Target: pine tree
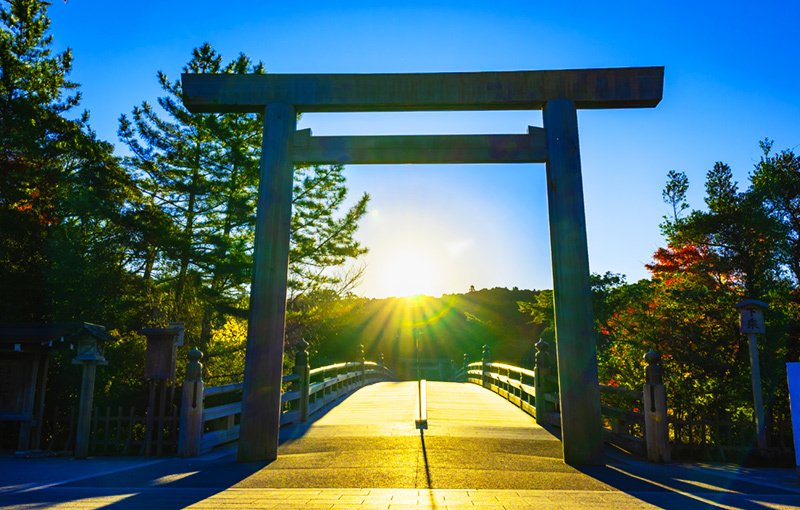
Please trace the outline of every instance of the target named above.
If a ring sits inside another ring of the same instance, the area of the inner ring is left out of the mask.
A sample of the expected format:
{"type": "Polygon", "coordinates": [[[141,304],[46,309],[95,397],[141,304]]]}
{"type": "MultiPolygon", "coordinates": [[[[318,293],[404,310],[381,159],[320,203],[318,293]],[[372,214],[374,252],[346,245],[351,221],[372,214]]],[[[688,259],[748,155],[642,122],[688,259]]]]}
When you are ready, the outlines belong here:
{"type": "MultiPolygon", "coordinates": [[[[138,251],[144,257],[137,266],[143,277],[153,278],[168,290],[169,319],[190,321],[189,331],[203,348],[210,339],[213,328],[228,315],[244,317],[251,271],[262,123],[260,114],[191,114],[182,106],[180,81],[170,82],[166,74],[158,72],[158,81],[167,95],[157,101],[170,120],[163,119],[157,110],[146,102],[133,110],[132,121],[122,115],[118,134],[134,154],[125,161],[148,202],[148,209],[165,211],[167,224],[150,235],[151,243],[138,251]]],[[[343,279],[334,270],[366,251],[354,238],[359,219],[365,214],[368,196],[364,195],[352,208],[340,213],[347,191],[342,166],[317,167],[295,169],[290,259],[290,303],[312,293],[343,288],[343,279]]],[[[264,74],[262,63],[253,63],[243,53],[224,67],[220,56],[207,44],[193,51],[192,58],[183,71],[188,73],[264,74]]]]}
{"type": "Polygon", "coordinates": [[[781,263],[789,269],[795,288],[800,284],[800,157],[791,150],[784,150],[779,153],[771,154],[772,142],[767,139],[759,143],[764,154],[752,174],[753,191],[755,199],[767,206],[767,213],[781,226],[782,234],[779,246],[781,263]]]}

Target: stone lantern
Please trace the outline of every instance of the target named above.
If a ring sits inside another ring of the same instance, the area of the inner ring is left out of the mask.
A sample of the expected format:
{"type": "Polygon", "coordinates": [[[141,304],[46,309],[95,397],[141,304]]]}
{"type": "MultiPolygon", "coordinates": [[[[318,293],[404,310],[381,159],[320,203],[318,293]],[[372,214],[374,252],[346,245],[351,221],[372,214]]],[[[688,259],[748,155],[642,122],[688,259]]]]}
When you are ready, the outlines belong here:
{"type": "Polygon", "coordinates": [[[107,362],[104,357],[105,346],[105,342],[99,340],[95,337],[90,337],[86,336],[77,341],[77,353],[73,363],[77,364],[88,361],[91,362],[95,362],[100,365],[107,365],[107,362]]]}

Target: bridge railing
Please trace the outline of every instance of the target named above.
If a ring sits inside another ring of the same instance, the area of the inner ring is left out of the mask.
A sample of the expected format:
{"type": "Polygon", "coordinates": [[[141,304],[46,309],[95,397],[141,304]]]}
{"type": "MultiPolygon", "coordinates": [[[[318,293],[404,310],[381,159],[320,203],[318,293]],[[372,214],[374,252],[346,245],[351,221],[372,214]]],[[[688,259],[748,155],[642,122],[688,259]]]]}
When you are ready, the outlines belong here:
{"type": "MultiPolygon", "coordinates": [[[[646,372],[646,383],[641,391],[599,384],[605,437],[607,442],[646,456],[653,462],[670,462],[665,388],[661,381],[661,369],[658,355],[652,351],[645,356],[648,365],[646,372]]],[[[499,394],[535,418],[539,425],[562,426],[559,406],[558,379],[552,375],[547,342],[536,343],[537,353],[534,371],[506,364],[490,362],[489,346],[484,346],[482,361],[469,363],[466,354],[464,366],[455,373],[457,380],[478,384],[499,394]]]]}
{"type": "Polygon", "coordinates": [[[365,361],[343,363],[317,368],[310,371],[311,382],[309,386],[309,414],[312,414],[328,404],[358,388],[374,382],[389,380],[393,378],[390,370],[379,363],[365,361]]]}
{"type": "MultiPolygon", "coordinates": [[[[283,386],[289,388],[281,394],[281,425],[307,421],[308,417],[334,401],[363,386],[375,382],[394,379],[391,371],[383,365],[382,354],[378,363],[366,361],[363,355],[363,346],[358,346],[357,361],[337,364],[311,369],[308,365],[307,343],[301,339],[296,352],[293,372],[282,377],[283,386]]],[[[189,355],[190,362],[187,366],[183,392],[179,438],[179,455],[183,457],[194,457],[215,447],[239,439],[239,426],[236,422],[241,413],[242,405],[240,392],[243,388],[243,382],[205,388],[201,378],[202,366],[199,362],[203,354],[195,348],[189,355]],[[216,398],[228,394],[228,400],[235,400],[226,404],[211,406],[206,403],[207,396],[216,398]],[[216,430],[207,430],[212,422],[216,422],[216,430]]]]}

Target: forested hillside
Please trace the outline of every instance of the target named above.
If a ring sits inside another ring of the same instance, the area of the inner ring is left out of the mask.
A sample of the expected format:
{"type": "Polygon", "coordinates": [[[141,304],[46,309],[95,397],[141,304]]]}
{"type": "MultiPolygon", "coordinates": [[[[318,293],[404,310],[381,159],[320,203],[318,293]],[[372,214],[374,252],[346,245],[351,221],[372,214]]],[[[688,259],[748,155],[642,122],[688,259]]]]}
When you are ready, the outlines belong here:
{"type": "Polygon", "coordinates": [[[375,359],[382,352],[389,365],[400,358],[415,357],[413,334],[419,335],[421,358],[450,358],[460,366],[465,352],[473,362],[480,359],[483,345],[489,345],[494,360],[526,365],[531,362],[532,350],[544,326],[530,323],[530,317],[520,312],[518,302],[534,300],[539,291],[495,288],[478,290],[464,294],[445,295],[439,298],[420,296],[409,298],[367,299],[348,299],[343,304],[346,310],[315,336],[307,335],[306,339],[312,344],[312,359],[315,365],[338,361],[344,353],[354,353],[357,345],[363,343],[368,359],[375,359]]]}

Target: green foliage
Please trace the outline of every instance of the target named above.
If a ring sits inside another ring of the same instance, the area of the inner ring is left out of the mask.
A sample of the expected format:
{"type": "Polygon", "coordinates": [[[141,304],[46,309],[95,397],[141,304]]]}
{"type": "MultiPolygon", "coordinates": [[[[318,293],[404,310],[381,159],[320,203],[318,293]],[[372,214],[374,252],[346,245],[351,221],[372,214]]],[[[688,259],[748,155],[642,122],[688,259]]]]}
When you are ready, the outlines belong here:
{"type": "MultiPolygon", "coordinates": [[[[111,144],[98,140],[89,126],[87,112],[70,115],[80,102],[79,85],[68,80],[72,64],[70,50],[53,55],[46,1],[14,0],[0,6],[0,224],[0,320],[12,322],[92,322],[125,331],[143,326],[139,319],[149,288],[127,270],[128,241],[135,232],[127,215],[128,204],[136,198],[136,191],[115,156],[111,144]]],[[[109,398],[126,398],[141,381],[142,358],[130,358],[139,351],[127,347],[127,336],[106,351],[114,371],[102,368],[98,371],[97,404],[109,403],[109,398]],[[126,356],[117,356],[125,346],[126,356]]],[[[77,403],[81,370],[70,362],[76,352],[64,344],[58,344],[53,351],[48,378],[48,401],[63,407],[77,403]]]]}
{"type": "Polygon", "coordinates": [[[779,262],[788,268],[795,287],[800,283],[800,157],[795,155],[790,149],[770,156],[772,141],[765,140],[759,143],[764,153],[751,176],[753,198],[763,204],[766,214],[775,222],[781,235],[774,247],[778,252],[779,262]]]}
{"type": "Polygon", "coordinates": [[[214,330],[212,337],[206,346],[204,354],[204,379],[210,387],[225,384],[241,382],[244,370],[245,347],[247,332],[247,320],[236,316],[225,316],[221,325],[214,330]]]}
{"type": "Polygon", "coordinates": [[[0,318],[11,321],[59,321],[80,320],[114,324],[119,316],[122,294],[132,286],[124,267],[124,243],[127,233],[120,223],[125,203],[132,193],[127,177],[112,154],[112,145],[98,140],[87,124],[88,115],[84,112],[77,120],[65,117],[79,103],[78,85],[66,79],[71,70],[72,58],[69,50],[53,55],[51,51],[52,37],[48,33],[47,3],[33,0],[16,0],[5,4],[0,11],[0,186],[0,280],[2,284],[0,318]]]}
{"type": "Polygon", "coordinates": [[[702,275],[678,272],[666,278],[645,282],[622,292],[618,299],[622,307],[608,319],[605,333],[610,340],[600,352],[601,364],[606,368],[606,377],[617,380],[622,386],[639,387],[643,377],[643,354],[652,349],[662,355],[671,406],[683,409],[702,407],[706,411],[723,408],[733,403],[739,408],[745,402],[747,386],[726,383],[732,381],[741,381],[746,364],[747,349],[741,335],[736,333],[738,315],[733,307],[737,297],[718,287],[710,287],[702,275]]]}
{"type": "Polygon", "coordinates": [[[552,290],[543,290],[536,295],[535,301],[531,302],[518,302],[519,311],[530,316],[530,324],[539,325],[543,328],[541,335],[541,339],[547,342],[552,346],[555,346],[555,311],[552,290]]]}
{"type": "MultiPolygon", "coordinates": [[[[592,295],[593,313],[596,331],[599,341],[602,341],[602,327],[611,313],[616,309],[616,289],[624,285],[624,276],[608,272],[602,275],[594,273],[590,275],[590,282],[592,295]]],[[[553,297],[553,290],[542,290],[536,296],[535,301],[529,302],[522,301],[518,303],[519,311],[530,317],[530,323],[542,328],[541,338],[554,347],[556,341],[555,320],[555,313],[553,297]]]]}

